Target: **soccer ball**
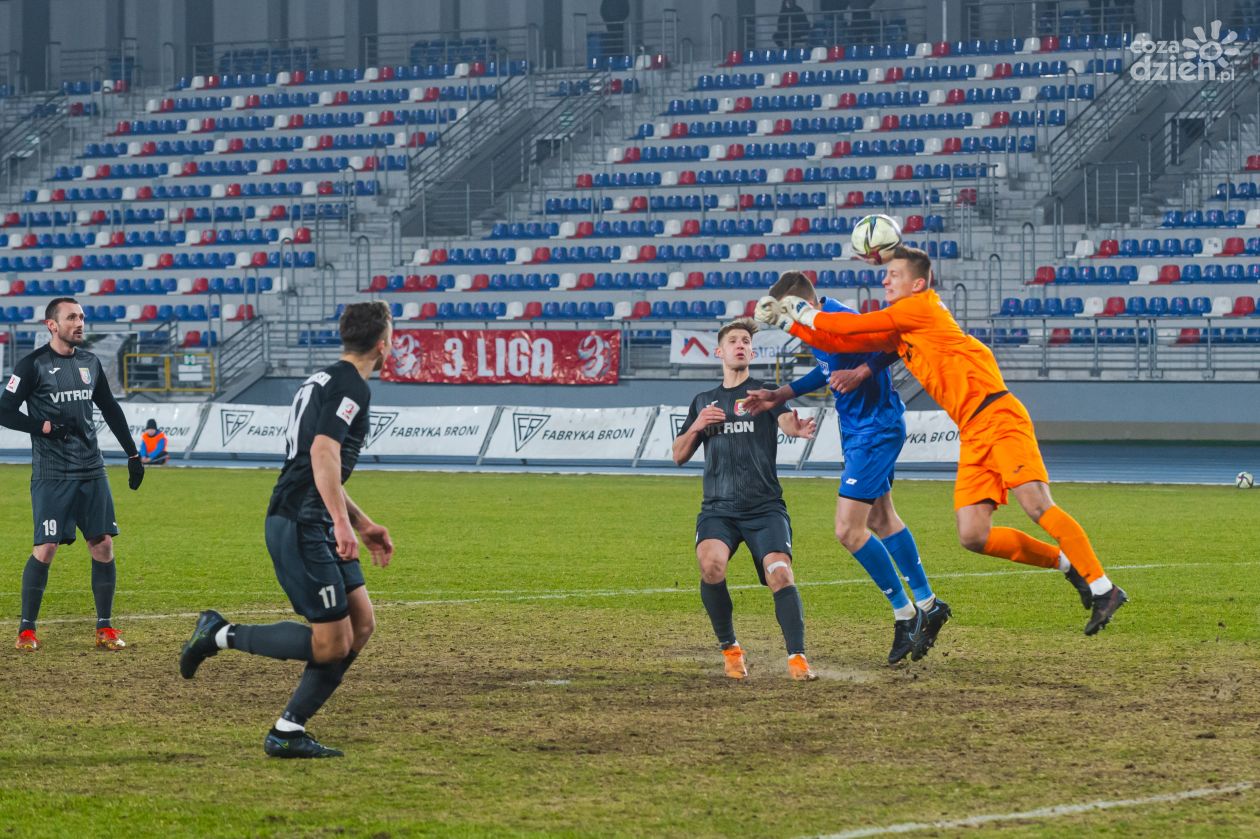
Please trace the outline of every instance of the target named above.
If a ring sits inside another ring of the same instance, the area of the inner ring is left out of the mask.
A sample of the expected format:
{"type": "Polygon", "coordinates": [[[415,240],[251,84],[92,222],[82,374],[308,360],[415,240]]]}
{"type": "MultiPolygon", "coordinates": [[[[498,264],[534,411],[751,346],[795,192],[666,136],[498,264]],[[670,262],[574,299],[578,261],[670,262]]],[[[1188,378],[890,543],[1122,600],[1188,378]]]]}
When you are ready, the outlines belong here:
{"type": "Polygon", "coordinates": [[[901,229],[897,222],[889,216],[880,214],[864,216],[855,224],[851,236],[852,249],[856,256],[874,264],[882,264],[890,259],[892,250],[901,243],[901,229]]]}
{"type": "Polygon", "coordinates": [[[1251,489],[1254,485],[1254,478],[1251,473],[1244,471],[1237,474],[1235,483],[1237,488],[1242,489],[1251,489]]]}

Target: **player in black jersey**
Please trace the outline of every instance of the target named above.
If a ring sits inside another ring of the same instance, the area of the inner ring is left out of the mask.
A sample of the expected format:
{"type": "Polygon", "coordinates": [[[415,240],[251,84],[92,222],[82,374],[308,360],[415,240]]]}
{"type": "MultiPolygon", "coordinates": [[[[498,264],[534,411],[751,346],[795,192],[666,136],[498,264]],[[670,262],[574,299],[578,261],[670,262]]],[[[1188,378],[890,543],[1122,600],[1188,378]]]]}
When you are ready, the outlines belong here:
{"type": "Polygon", "coordinates": [[[0,396],[0,425],[32,435],[32,473],[31,490],[34,531],[33,547],[22,576],[21,613],[16,649],[26,651],[39,650],[36,623],[51,564],[59,545],[74,543],[77,528],[86,538],[92,562],[91,584],[97,613],[96,647],[117,652],[127,645],[111,622],[116,576],[112,539],[118,532],[112,497],[96,435],[92,412],[94,403],[128,456],[129,486],[133,491],[141,485],[144,469],[121,407],[111,392],[102,365],[96,356],[84,348],[84,315],[82,307],[71,297],[54,298],[46,307],[45,319],[51,341],[18,361],[0,396]],[[27,414],[18,410],[25,402],[27,414]]]}
{"type": "Polygon", "coordinates": [[[696,530],[696,552],[701,574],[701,598],[723,651],[726,676],[740,680],[747,675],[746,657],[735,636],[732,620],[732,604],[725,579],[728,560],[743,542],[749,546],[760,582],[773,592],[776,612],[788,652],[788,672],[794,680],[812,680],[816,678],[805,657],[803,608],[792,570],[791,527],[776,471],[778,431],[792,437],[812,438],[817,424],[781,407],[753,417],[745,405],[749,392],[766,386],[749,375],[756,323],[739,319],[721,327],[716,354],[723,362],[723,385],[695,396],[686,421],[673,446],[673,459],[679,466],[689,461],[702,444],[705,452],[704,496],[696,530]]]}
{"type": "Polygon", "coordinates": [[[359,561],[357,533],[378,566],[387,566],[394,550],[388,530],[370,519],[342,488],[353,472],[369,429],[370,391],[366,380],[381,367],[391,347],[392,325],[388,308],[382,303],[357,303],[347,306],[339,322],[343,351],[340,361],[307,379],[294,397],[286,431],[286,459],[266,512],[265,539],[278,578],[294,609],[310,626],[290,621],[266,625],[231,624],[215,610],[203,611],[180,655],[180,675],[190,680],[203,660],[229,648],[273,658],[308,662],[295,693],[264,741],[264,753],[275,757],[316,758],[341,756],[341,751],[323,746],[305,731],[305,724],[330,697],[374,630],[375,620],[359,561]]]}

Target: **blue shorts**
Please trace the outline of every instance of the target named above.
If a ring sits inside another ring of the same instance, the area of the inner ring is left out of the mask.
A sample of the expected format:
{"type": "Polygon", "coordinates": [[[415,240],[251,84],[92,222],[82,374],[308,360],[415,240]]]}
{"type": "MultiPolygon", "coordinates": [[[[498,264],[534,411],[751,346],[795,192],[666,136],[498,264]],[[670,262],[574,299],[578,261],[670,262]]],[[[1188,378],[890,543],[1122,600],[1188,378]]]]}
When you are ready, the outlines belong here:
{"type": "Polygon", "coordinates": [[[870,502],[890,492],[895,473],[896,462],[905,442],[905,429],[903,423],[891,428],[867,434],[842,436],[842,448],[844,459],[844,467],[838,493],[841,497],[870,502]]]}

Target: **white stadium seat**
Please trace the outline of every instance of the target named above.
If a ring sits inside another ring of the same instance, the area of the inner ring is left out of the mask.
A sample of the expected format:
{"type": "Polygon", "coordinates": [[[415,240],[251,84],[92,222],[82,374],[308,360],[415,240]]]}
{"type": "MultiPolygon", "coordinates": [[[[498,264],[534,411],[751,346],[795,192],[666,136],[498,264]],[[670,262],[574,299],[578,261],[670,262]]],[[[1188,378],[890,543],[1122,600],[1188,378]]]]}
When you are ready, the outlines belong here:
{"type": "Polygon", "coordinates": [[[1232,311],[1233,307],[1233,301],[1230,297],[1224,296],[1220,296],[1213,299],[1210,315],[1214,317],[1224,316],[1232,311]]]}
{"type": "Polygon", "coordinates": [[[1089,297],[1084,301],[1083,310],[1079,316],[1087,318],[1096,316],[1104,310],[1105,304],[1101,297],[1089,297]]]}
{"type": "Polygon", "coordinates": [[[1072,257],[1078,259],[1091,257],[1096,252],[1095,243],[1089,239],[1081,239],[1076,242],[1072,257]]]}
{"type": "Polygon", "coordinates": [[[1158,280],[1159,268],[1153,264],[1144,264],[1139,267],[1137,284],[1149,284],[1154,283],[1158,280]]]}
{"type": "Polygon", "coordinates": [[[1223,241],[1218,237],[1211,237],[1203,240],[1203,251],[1196,255],[1200,258],[1212,258],[1220,255],[1224,247],[1223,241]]]}

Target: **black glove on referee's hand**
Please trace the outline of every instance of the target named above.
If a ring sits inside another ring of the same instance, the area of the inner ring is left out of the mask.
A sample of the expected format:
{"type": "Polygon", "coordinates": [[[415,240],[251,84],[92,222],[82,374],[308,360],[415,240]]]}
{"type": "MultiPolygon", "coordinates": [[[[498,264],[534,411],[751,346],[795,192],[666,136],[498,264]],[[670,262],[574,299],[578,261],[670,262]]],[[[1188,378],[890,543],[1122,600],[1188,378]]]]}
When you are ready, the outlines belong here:
{"type": "Polygon", "coordinates": [[[137,490],[140,486],[143,480],[145,469],[138,454],[130,456],[127,463],[129,476],[128,485],[131,490],[137,490]]]}

